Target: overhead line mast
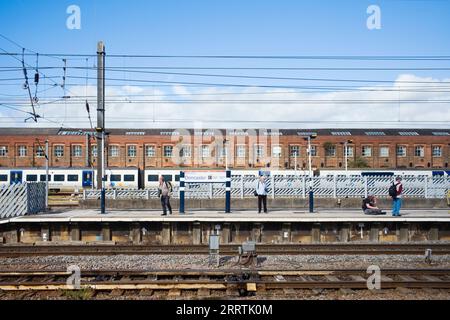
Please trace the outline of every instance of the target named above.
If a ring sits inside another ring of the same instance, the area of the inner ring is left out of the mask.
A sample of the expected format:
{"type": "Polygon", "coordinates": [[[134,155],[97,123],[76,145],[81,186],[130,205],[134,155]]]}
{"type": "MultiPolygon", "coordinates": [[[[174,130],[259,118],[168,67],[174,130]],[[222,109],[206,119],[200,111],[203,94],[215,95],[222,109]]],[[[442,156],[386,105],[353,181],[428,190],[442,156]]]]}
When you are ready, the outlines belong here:
{"type": "Polygon", "coordinates": [[[97,126],[96,130],[97,134],[97,188],[101,188],[101,214],[105,213],[105,178],[106,180],[105,171],[105,101],[105,48],[104,43],[100,41],[97,46],[97,126]]]}

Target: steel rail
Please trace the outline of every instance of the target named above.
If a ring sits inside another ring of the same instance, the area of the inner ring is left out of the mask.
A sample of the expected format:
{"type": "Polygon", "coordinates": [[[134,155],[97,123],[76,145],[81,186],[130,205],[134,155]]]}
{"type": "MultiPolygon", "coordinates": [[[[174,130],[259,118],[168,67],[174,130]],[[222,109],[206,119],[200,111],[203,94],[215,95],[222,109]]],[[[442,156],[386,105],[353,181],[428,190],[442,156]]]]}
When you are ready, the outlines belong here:
{"type": "MultiPolygon", "coordinates": [[[[0,245],[0,257],[42,256],[55,255],[138,255],[161,254],[209,254],[209,249],[207,245],[152,245],[144,244],[140,245],[107,243],[103,244],[49,244],[29,245],[0,245]]],[[[328,244],[256,244],[256,252],[260,255],[281,255],[285,254],[294,255],[335,255],[339,254],[358,255],[372,255],[409,254],[413,255],[424,254],[427,249],[431,249],[433,255],[441,255],[450,254],[450,243],[440,244],[384,244],[380,243],[376,244],[347,243],[343,244],[332,243],[328,244]]],[[[238,255],[239,245],[235,244],[223,244],[220,247],[220,255],[238,255]]]]}

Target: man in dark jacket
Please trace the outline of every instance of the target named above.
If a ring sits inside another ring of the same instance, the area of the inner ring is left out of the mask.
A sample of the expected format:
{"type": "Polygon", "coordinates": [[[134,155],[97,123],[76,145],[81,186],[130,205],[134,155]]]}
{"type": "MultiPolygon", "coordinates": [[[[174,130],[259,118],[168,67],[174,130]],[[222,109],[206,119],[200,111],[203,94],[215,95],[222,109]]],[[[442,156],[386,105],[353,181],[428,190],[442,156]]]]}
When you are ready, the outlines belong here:
{"type": "Polygon", "coordinates": [[[172,213],[172,209],[170,203],[170,197],[173,189],[171,184],[170,181],[165,181],[164,177],[162,175],[159,180],[158,193],[160,197],[163,210],[163,214],[161,215],[167,215],[167,208],[169,211],[170,216],[172,213]]]}
{"type": "Polygon", "coordinates": [[[362,207],[364,214],[371,215],[376,215],[387,214],[384,212],[376,206],[376,197],[371,195],[364,199],[363,198],[362,207]]]}

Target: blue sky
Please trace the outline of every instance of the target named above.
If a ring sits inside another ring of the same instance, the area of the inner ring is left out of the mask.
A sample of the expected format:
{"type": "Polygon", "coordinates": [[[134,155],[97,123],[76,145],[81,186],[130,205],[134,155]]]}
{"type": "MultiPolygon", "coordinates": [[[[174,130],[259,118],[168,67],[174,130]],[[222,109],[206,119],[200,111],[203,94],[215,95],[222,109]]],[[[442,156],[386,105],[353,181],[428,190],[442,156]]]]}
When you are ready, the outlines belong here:
{"type": "Polygon", "coordinates": [[[379,1],[350,0],[334,1],[302,1],[232,0],[222,1],[128,0],[86,0],[57,1],[51,0],[1,1],[0,10],[2,33],[24,45],[39,51],[78,52],[94,52],[96,40],[105,40],[110,52],[119,53],[131,52],[140,53],[193,54],[271,54],[360,55],[445,54],[449,53],[450,11],[450,1],[428,1],[401,0],[379,1]],[[82,30],[68,30],[65,25],[67,16],[66,9],[71,3],[81,7],[82,19],[82,30]],[[370,30],[366,29],[367,7],[371,4],[380,5],[382,16],[382,30],[370,30]]]}
{"type": "MultiPolygon", "coordinates": [[[[450,1],[440,0],[417,1],[411,0],[367,1],[363,0],[319,1],[282,1],[254,0],[200,1],[88,0],[84,1],[24,0],[9,1],[3,0],[0,4],[1,33],[29,49],[43,53],[78,53],[95,54],[97,40],[105,41],[108,54],[225,55],[443,55],[450,55],[450,1]],[[373,3],[381,8],[381,30],[370,30],[366,27],[367,7],[373,3]],[[81,30],[66,29],[67,7],[74,4],[81,8],[81,30]]],[[[320,67],[324,66],[377,67],[449,67],[448,62],[402,62],[273,60],[140,59],[107,59],[107,65],[128,67],[138,65],[268,67],[320,67]]],[[[407,74],[414,79],[428,78],[439,81],[450,78],[448,69],[409,72],[393,71],[364,72],[344,71],[300,71],[287,73],[278,71],[245,71],[247,75],[270,76],[336,78],[383,80],[396,80],[407,74]]],[[[251,80],[178,76],[142,76],[124,72],[118,77],[130,79],[146,79],[246,84],[285,85],[300,84],[289,81],[251,80]]],[[[20,52],[19,48],[0,38],[0,48],[10,52],[20,52]]],[[[17,66],[19,62],[9,57],[1,56],[0,66],[17,66]]],[[[0,93],[13,92],[24,92],[12,85],[4,87],[0,82],[0,93]]],[[[173,88],[155,86],[162,93],[188,90],[181,87],[173,88]]],[[[61,65],[61,61],[42,58],[41,65],[61,65]]],[[[69,60],[69,65],[83,65],[84,61],[69,60]]],[[[85,80],[67,80],[72,84],[82,85],[85,80]]],[[[236,71],[213,71],[220,74],[236,74],[236,71]]],[[[54,70],[47,73],[59,77],[61,72],[54,70]]],[[[443,115],[448,105],[439,106],[443,115]]],[[[27,61],[34,65],[34,57],[28,57],[27,61]]],[[[178,109],[174,108],[168,114],[178,114],[178,109]]],[[[318,82],[301,82],[305,85],[314,85],[318,82]]],[[[190,92],[201,92],[200,88],[192,88],[190,92]]],[[[293,109],[283,115],[289,119],[293,109]]],[[[65,117],[72,115],[70,110],[65,112],[65,117]]],[[[72,75],[84,75],[73,70],[72,75]]],[[[73,91],[83,91],[74,85],[73,91]]],[[[202,115],[203,110],[197,110],[195,114],[202,115]]],[[[20,73],[7,76],[19,77],[20,73]]],[[[88,81],[94,86],[96,81],[88,81]]],[[[119,76],[113,73],[106,76],[119,76]]]]}

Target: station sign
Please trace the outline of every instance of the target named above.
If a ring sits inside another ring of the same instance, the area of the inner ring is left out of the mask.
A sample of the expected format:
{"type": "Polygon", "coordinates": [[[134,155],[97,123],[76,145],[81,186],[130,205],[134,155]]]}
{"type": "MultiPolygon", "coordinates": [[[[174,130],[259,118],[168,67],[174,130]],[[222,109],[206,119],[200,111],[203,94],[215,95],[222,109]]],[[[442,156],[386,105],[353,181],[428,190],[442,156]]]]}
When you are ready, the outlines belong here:
{"type": "Polygon", "coordinates": [[[196,182],[199,183],[222,183],[226,182],[226,171],[208,171],[204,170],[206,171],[185,171],[185,182],[190,183],[196,182]]]}

